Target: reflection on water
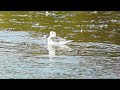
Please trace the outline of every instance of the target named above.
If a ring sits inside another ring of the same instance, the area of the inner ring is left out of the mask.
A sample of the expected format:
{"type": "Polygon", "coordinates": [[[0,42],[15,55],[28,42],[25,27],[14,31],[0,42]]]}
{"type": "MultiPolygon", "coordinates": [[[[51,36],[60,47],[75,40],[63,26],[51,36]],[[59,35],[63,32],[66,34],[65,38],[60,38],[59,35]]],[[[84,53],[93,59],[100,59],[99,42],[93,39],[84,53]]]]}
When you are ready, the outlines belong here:
{"type": "Polygon", "coordinates": [[[48,45],[49,58],[49,61],[53,61],[56,54],[56,50],[55,49],[52,45],[48,45]]]}
{"type": "Polygon", "coordinates": [[[0,78],[36,78],[34,79],[41,78],[69,78],[67,79],[76,78],[76,79],[83,78],[120,78],[120,72],[119,68],[120,64],[120,31],[119,27],[120,21],[120,12],[116,11],[84,11],[86,12],[80,11],[26,11],[16,12],[18,11],[13,11],[5,12],[1,11],[0,14],[0,78]],[[54,30],[57,34],[57,35],[68,40],[72,40],[74,41],[67,45],[61,45],[57,46],[53,45],[47,45],[47,39],[43,36],[48,36],[50,31],[54,30]]]}
{"type": "MultiPolygon", "coordinates": [[[[54,57],[58,57],[56,56],[59,55],[59,54],[56,55],[56,51],[60,51],[58,52],[62,51],[63,52],[68,51],[72,51],[72,48],[69,47],[65,45],[59,45],[61,46],[55,45],[48,45],[48,49],[47,47],[49,54],[49,61],[54,61],[54,57]]],[[[64,55],[65,55],[65,54],[64,53],[64,55]]]]}

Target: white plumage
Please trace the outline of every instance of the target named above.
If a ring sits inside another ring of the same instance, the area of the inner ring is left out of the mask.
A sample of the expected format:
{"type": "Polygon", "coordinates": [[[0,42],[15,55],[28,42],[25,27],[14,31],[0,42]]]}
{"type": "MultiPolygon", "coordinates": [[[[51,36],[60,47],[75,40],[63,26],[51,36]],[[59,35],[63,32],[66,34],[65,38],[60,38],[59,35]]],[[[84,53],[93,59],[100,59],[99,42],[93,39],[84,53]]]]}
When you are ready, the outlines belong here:
{"type": "Polygon", "coordinates": [[[68,40],[66,41],[65,39],[58,37],[56,37],[56,32],[55,31],[51,31],[50,34],[50,36],[48,38],[48,45],[63,45],[68,43],[72,41],[73,40],[68,40]]]}

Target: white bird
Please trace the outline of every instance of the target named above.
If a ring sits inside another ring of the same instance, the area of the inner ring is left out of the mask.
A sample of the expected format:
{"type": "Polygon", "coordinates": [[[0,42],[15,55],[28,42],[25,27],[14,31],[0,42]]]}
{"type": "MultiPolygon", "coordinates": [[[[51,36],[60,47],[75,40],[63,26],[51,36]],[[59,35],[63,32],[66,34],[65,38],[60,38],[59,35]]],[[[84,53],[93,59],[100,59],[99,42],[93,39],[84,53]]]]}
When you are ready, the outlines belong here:
{"type": "Polygon", "coordinates": [[[50,34],[50,36],[48,38],[48,45],[63,45],[68,43],[72,41],[73,40],[70,40],[66,41],[65,39],[58,37],[56,37],[56,32],[55,31],[51,31],[50,34]]]}
{"type": "MultiPolygon", "coordinates": [[[[50,31],[50,36],[46,39],[48,39],[47,42],[48,40],[47,50],[48,48],[49,57],[49,61],[54,61],[54,57],[56,57],[56,52],[62,51],[66,50],[64,51],[68,50],[66,51],[72,51],[73,49],[65,45],[66,44],[69,42],[71,42],[71,40],[66,41],[66,40],[59,37],[56,37],[56,32],[54,31],[50,31]]],[[[46,38],[46,36],[43,37],[46,38]]]]}
{"type": "Polygon", "coordinates": [[[47,10],[45,13],[46,17],[49,16],[56,16],[56,14],[54,13],[49,13],[47,10]]]}

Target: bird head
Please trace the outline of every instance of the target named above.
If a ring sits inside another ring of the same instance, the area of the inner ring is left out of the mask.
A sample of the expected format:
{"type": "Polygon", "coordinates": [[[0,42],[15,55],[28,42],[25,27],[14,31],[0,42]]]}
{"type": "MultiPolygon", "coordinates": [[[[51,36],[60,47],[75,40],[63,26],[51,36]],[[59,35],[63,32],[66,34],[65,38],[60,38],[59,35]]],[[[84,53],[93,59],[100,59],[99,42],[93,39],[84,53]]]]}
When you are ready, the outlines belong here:
{"type": "Polygon", "coordinates": [[[51,31],[50,34],[51,37],[56,37],[56,32],[55,31],[51,31]]]}

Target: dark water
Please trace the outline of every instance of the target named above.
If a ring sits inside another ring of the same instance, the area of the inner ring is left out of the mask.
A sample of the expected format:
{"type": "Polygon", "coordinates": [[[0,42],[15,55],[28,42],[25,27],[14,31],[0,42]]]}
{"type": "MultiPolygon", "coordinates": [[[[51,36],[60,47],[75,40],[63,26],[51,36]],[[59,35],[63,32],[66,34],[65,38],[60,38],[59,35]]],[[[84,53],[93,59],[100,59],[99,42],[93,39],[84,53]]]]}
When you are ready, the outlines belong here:
{"type": "Polygon", "coordinates": [[[44,11],[1,11],[0,14],[0,78],[10,78],[31,79],[29,78],[36,79],[41,79],[62,78],[69,79],[73,78],[78,79],[84,78],[86,79],[91,78],[95,79],[100,78],[109,78],[111,79],[116,78],[120,78],[120,40],[120,12],[118,11],[61,11],[49,11],[48,13],[44,11]],[[49,31],[56,31],[57,36],[64,38],[68,40],[74,40],[69,44],[64,46],[52,47],[48,47],[46,41],[43,37],[45,35],[49,35],[49,31]]]}

